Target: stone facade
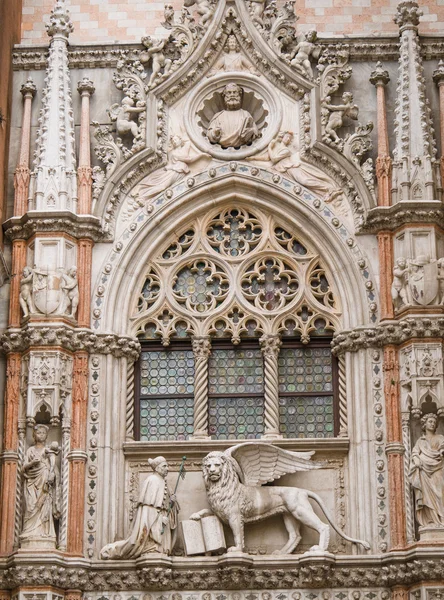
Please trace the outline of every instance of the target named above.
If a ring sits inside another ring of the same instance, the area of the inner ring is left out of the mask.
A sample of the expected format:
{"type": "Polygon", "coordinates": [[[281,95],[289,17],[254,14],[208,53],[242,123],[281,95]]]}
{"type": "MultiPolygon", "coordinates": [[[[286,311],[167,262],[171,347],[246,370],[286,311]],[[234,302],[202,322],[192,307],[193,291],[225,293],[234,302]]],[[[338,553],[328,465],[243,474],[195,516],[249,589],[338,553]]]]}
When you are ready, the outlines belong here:
{"type": "Polygon", "coordinates": [[[444,529],[444,375],[442,349],[444,330],[444,215],[442,204],[444,125],[444,47],[439,32],[444,15],[439,4],[420,8],[414,0],[394,4],[305,2],[182,0],[170,4],[34,2],[23,1],[23,44],[14,48],[9,174],[4,226],[10,283],[2,286],[0,301],[7,318],[0,342],[6,379],[0,417],[3,426],[0,507],[0,594],[21,600],[305,600],[434,600],[442,597],[444,529]]]}

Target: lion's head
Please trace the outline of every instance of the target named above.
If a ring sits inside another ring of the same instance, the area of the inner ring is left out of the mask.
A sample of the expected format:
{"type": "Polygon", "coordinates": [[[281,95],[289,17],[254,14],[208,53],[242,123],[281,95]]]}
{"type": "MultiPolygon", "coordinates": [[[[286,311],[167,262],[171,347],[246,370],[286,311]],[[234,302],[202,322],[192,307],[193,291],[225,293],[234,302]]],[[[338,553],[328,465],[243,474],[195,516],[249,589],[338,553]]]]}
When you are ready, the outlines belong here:
{"type": "Polygon", "coordinates": [[[203,459],[202,464],[203,477],[207,490],[213,486],[221,487],[227,490],[227,494],[239,483],[239,479],[237,473],[235,461],[220,451],[212,451],[203,459]]]}

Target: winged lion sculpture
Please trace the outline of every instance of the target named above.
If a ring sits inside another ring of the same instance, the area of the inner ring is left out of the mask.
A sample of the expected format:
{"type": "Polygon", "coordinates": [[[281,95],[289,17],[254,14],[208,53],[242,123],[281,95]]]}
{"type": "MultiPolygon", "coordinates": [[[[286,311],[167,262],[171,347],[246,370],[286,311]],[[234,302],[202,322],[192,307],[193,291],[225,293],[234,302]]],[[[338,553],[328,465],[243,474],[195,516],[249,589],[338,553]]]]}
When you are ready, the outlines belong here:
{"type": "Polygon", "coordinates": [[[189,517],[195,520],[214,514],[232,529],[235,543],[228,551],[244,551],[244,524],[256,522],[274,515],[282,514],[289,538],[284,547],[277,551],[278,554],[289,554],[293,552],[301,540],[300,523],[319,532],[319,544],[312,547],[309,551],[327,551],[330,537],[330,527],[316,515],[309,501],[310,498],[319,505],[328,521],[335,531],[347,541],[361,545],[366,549],[371,548],[367,542],[349,537],[335,525],[322,500],[316,493],[304,489],[280,486],[262,486],[277,479],[286,474],[322,468],[322,463],[310,461],[314,452],[292,452],[267,443],[259,442],[247,442],[231,447],[224,452],[218,451],[211,452],[203,459],[202,468],[207,496],[211,511],[205,509],[189,517]]]}

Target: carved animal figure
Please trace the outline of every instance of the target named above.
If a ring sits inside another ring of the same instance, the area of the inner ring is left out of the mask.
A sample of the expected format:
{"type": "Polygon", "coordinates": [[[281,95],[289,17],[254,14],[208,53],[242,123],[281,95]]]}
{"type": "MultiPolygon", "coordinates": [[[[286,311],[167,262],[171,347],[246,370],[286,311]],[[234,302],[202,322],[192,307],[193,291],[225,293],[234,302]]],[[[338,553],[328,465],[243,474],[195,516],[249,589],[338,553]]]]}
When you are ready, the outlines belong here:
{"type": "Polygon", "coordinates": [[[320,536],[319,544],[312,547],[311,551],[327,551],[330,534],[330,527],[321,521],[312,508],[309,499],[315,500],[336,532],[349,542],[362,545],[366,549],[371,548],[367,542],[349,537],[334,524],[319,496],[313,492],[303,489],[279,486],[260,487],[286,474],[322,468],[322,464],[309,461],[314,452],[290,452],[266,443],[247,442],[228,449],[224,452],[216,451],[209,453],[203,460],[202,467],[207,496],[211,511],[204,510],[191,516],[191,519],[197,520],[213,513],[232,528],[235,544],[227,551],[244,551],[244,525],[270,517],[277,514],[282,514],[289,537],[288,542],[276,554],[291,554],[302,539],[299,529],[301,523],[318,532],[320,536]]]}

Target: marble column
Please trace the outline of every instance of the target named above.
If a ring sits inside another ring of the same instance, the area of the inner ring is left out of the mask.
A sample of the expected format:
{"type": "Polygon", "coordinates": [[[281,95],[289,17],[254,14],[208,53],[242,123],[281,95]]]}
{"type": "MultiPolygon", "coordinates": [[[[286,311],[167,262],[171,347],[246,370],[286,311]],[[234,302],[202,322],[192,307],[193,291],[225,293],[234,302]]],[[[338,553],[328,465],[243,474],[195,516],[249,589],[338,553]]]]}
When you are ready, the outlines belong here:
{"type": "Polygon", "coordinates": [[[378,241],[379,261],[380,285],[380,301],[381,319],[394,319],[394,308],[391,293],[391,289],[393,277],[394,254],[393,245],[393,237],[391,232],[387,231],[380,231],[377,236],[378,241]]]}
{"type": "Polygon", "coordinates": [[[386,207],[391,205],[391,183],[392,161],[389,154],[389,144],[387,120],[386,110],[385,87],[390,80],[388,71],[384,70],[381,62],[378,62],[375,70],[371,73],[370,82],[376,86],[377,98],[377,114],[378,136],[378,155],[376,161],[376,173],[378,184],[378,205],[386,207]]]}
{"type": "Polygon", "coordinates": [[[404,548],[406,544],[406,519],[404,499],[404,446],[402,442],[402,430],[400,406],[399,379],[399,360],[397,347],[389,345],[384,348],[384,392],[386,407],[387,431],[387,443],[386,448],[389,483],[389,501],[391,549],[397,549],[404,548]]]}
{"type": "Polygon", "coordinates": [[[433,73],[433,78],[439,89],[440,120],[440,135],[441,151],[440,166],[441,180],[444,181],[444,61],[440,59],[437,69],[433,73]]]}
{"type": "Polygon", "coordinates": [[[208,363],[211,352],[211,340],[207,337],[201,338],[193,338],[192,343],[195,360],[195,377],[194,400],[194,428],[193,439],[209,439],[208,430],[208,363]]]}
{"type": "Polygon", "coordinates": [[[32,100],[36,93],[36,88],[30,76],[24,85],[23,83],[20,91],[23,96],[24,101],[21,136],[19,159],[14,174],[14,187],[15,191],[14,204],[14,216],[22,217],[27,211],[28,197],[30,177],[29,161],[31,128],[31,114],[32,100]]]}
{"type": "Polygon", "coordinates": [[[81,118],[80,133],[79,156],[79,162],[77,171],[78,177],[78,214],[91,214],[92,184],[92,173],[90,153],[90,97],[95,93],[95,88],[92,81],[85,77],[78,83],[77,89],[81,96],[81,118]]]}
{"type": "Polygon", "coordinates": [[[9,321],[9,326],[13,328],[19,328],[21,322],[20,293],[20,287],[23,270],[26,265],[27,253],[27,245],[25,240],[21,239],[13,240],[12,249],[12,274],[10,288],[9,321]]]}
{"type": "Polygon", "coordinates": [[[6,373],[6,385],[4,411],[4,441],[2,459],[2,468],[0,492],[0,556],[12,553],[14,546],[15,515],[17,472],[18,450],[18,426],[20,389],[21,357],[20,353],[10,353],[7,358],[6,373]]]}
{"type": "Polygon", "coordinates": [[[277,336],[264,336],[261,340],[261,348],[264,358],[264,392],[265,400],[264,413],[265,429],[263,438],[268,439],[274,439],[281,438],[279,420],[279,400],[278,377],[278,358],[281,345],[281,339],[277,336]]]}
{"type": "Polygon", "coordinates": [[[71,448],[69,455],[69,477],[67,551],[72,554],[83,555],[84,518],[85,470],[87,456],[86,449],[87,408],[88,396],[88,353],[81,351],[74,354],[73,373],[72,401],[71,448]]]}

